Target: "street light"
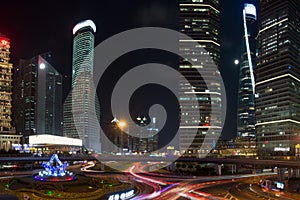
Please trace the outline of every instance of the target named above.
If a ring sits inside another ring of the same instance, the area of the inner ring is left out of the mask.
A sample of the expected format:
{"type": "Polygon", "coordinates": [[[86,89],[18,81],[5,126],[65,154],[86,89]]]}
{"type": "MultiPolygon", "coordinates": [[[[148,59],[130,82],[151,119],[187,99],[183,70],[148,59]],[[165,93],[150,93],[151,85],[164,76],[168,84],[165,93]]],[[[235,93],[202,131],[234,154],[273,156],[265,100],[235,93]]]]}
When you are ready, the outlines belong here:
{"type": "Polygon", "coordinates": [[[122,131],[125,126],[126,126],[126,122],[124,121],[119,121],[118,123],[118,127],[119,126],[122,131]]]}

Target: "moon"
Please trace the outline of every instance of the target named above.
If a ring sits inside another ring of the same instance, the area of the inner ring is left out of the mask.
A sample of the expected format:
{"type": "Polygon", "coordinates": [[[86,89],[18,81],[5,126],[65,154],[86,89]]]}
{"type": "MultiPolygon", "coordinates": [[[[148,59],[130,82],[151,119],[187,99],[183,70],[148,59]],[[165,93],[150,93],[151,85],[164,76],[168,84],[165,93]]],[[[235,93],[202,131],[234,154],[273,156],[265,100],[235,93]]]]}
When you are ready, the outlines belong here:
{"type": "Polygon", "coordinates": [[[235,65],[238,65],[239,64],[239,60],[237,59],[235,59],[234,62],[235,65]]]}

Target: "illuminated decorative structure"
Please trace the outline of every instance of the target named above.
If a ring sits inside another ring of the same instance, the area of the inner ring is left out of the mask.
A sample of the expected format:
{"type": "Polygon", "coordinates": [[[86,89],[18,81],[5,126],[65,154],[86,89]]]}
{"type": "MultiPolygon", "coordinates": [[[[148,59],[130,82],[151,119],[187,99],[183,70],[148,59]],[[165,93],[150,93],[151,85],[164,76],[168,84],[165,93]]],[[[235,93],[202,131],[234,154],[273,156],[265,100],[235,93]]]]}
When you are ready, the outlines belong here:
{"type": "Polygon", "coordinates": [[[100,129],[97,112],[99,111],[99,107],[98,100],[94,97],[96,97],[95,89],[93,81],[94,43],[94,35],[96,31],[96,27],[93,21],[89,20],[85,20],[77,24],[73,29],[74,40],[73,41],[73,52],[72,75],[72,86],[71,91],[64,104],[64,125],[63,130],[64,136],[81,139],[85,148],[91,151],[101,152],[100,137],[100,129]]]}
{"type": "Polygon", "coordinates": [[[52,54],[49,52],[40,54],[30,59],[21,59],[18,68],[15,69],[14,74],[14,119],[16,126],[17,133],[22,133],[24,137],[24,142],[28,144],[29,136],[39,134],[62,135],[62,75],[50,64],[52,59],[52,54]]]}
{"type": "Polygon", "coordinates": [[[12,72],[13,66],[10,62],[10,40],[0,34],[0,149],[8,150],[12,148],[12,144],[20,142],[21,135],[15,135],[15,131],[12,127],[11,123],[12,119],[11,117],[12,111],[12,72]]]}
{"type": "Polygon", "coordinates": [[[70,172],[66,170],[66,167],[69,166],[69,163],[67,162],[62,163],[59,159],[57,155],[58,154],[53,154],[49,161],[47,162],[45,162],[41,165],[46,169],[44,170],[39,172],[35,177],[36,180],[45,181],[70,181],[74,179],[73,172],[70,172]]]}
{"type": "Polygon", "coordinates": [[[237,128],[238,132],[237,137],[241,138],[250,137],[255,137],[255,107],[254,103],[255,93],[255,84],[254,71],[256,64],[255,60],[256,58],[256,45],[255,39],[257,32],[257,22],[256,9],[254,5],[250,4],[244,4],[243,15],[243,25],[244,33],[242,47],[242,52],[240,66],[239,80],[238,101],[238,121],[237,128]]]}
{"type": "Polygon", "coordinates": [[[259,12],[258,52],[256,74],[256,91],[260,97],[256,99],[256,131],[258,143],[258,152],[260,156],[295,156],[295,146],[300,140],[300,70],[300,42],[299,38],[300,32],[300,0],[261,0],[259,12]]]}
{"type": "MultiPolygon", "coordinates": [[[[201,0],[197,1],[191,0],[180,0],[180,15],[179,30],[199,43],[191,48],[189,40],[179,40],[179,53],[186,56],[187,60],[180,60],[179,67],[180,72],[189,82],[191,86],[185,85],[184,81],[180,81],[179,86],[179,99],[181,107],[181,111],[185,110],[189,112],[181,112],[181,118],[186,118],[185,124],[180,127],[180,153],[185,155],[198,157],[207,154],[212,144],[203,144],[204,137],[208,134],[208,129],[212,130],[212,134],[221,130],[221,116],[218,116],[216,119],[211,119],[212,106],[220,104],[221,100],[221,89],[220,84],[216,77],[219,73],[213,66],[216,66],[211,63],[203,64],[201,58],[205,55],[209,55],[217,66],[219,69],[220,65],[220,43],[219,39],[220,25],[220,21],[219,0],[201,0]],[[201,68],[210,84],[213,91],[208,90],[203,78],[198,72],[196,68],[201,68]],[[187,151],[183,151],[188,144],[186,139],[193,137],[195,132],[197,132],[193,142],[187,151]],[[200,111],[200,119],[195,118],[194,106],[200,111]],[[193,105],[192,101],[195,94],[197,97],[198,105],[193,105]],[[218,126],[210,127],[212,120],[218,126]],[[190,65],[191,61],[198,65],[190,65]],[[194,126],[195,122],[200,124],[198,126],[194,126]],[[205,150],[200,150],[201,146],[204,147],[205,150]],[[202,51],[203,47],[206,51],[202,51]]],[[[218,113],[220,113],[221,108],[216,108],[218,113]]]]}

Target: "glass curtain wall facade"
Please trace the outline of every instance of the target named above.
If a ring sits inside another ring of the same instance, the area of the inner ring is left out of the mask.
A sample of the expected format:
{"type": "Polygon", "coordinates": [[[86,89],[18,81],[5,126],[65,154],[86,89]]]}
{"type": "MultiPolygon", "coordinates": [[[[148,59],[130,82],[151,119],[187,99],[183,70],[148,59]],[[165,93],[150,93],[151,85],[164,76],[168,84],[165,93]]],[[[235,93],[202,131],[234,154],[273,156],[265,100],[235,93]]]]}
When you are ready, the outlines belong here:
{"type": "Polygon", "coordinates": [[[96,25],[90,20],[86,20],[77,24],[73,29],[73,51],[72,74],[72,86],[71,91],[64,104],[64,136],[82,139],[84,147],[89,150],[99,152],[101,151],[100,138],[100,129],[97,112],[99,111],[99,106],[95,91],[95,87],[93,81],[94,44],[94,34],[96,31],[96,25]]]}
{"type": "MultiPolygon", "coordinates": [[[[215,130],[220,131],[221,127],[210,127],[211,120],[213,120],[221,125],[221,119],[212,119],[211,116],[211,106],[218,104],[221,100],[221,86],[219,82],[216,82],[215,77],[218,72],[208,63],[201,61],[201,56],[203,59],[203,55],[207,55],[211,56],[216,65],[220,68],[220,43],[219,39],[220,25],[220,21],[219,0],[180,0],[180,15],[179,28],[180,32],[185,34],[192,38],[199,43],[193,47],[190,48],[189,41],[183,40],[179,41],[179,52],[186,57],[186,60],[181,59],[179,63],[179,70],[191,84],[186,86],[183,81],[180,79],[179,88],[181,118],[186,119],[183,126],[180,127],[180,138],[179,145],[181,155],[196,157],[201,157],[201,154],[206,155],[209,148],[201,149],[204,138],[208,132],[208,129],[212,130],[212,134],[215,130]],[[204,81],[202,76],[198,73],[197,68],[201,68],[201,73],[209,80],[211,85],[214,89],[214,91],[209,91],[204,81]],[[183,150],[188,146],[187,139],[193,137],[195,132],[197,132],[196,137],[193,139],[193,143],[189,146],[188,150],[183,150]],[[200,110],[200,119],[194,117],[196,113],[192,113],[195,108],[200,110]],[[191,100],[195,94],[197,97],[198,105],[193,105],[191,100]],[[194,122],[198,123],[198,126],[191,126],[194,122]],[[197,64],[194,66],[190,64],[191,61],[197,64]],[[202,50],[203,48],[207,51],[202,50]]],[[[211,144],[206,145],[211,146],[211,144]]]]}
{"type": "Polygon", "coordinates": [[[255,93],[255,78],[254,72],[256,65],[256,42],[257,26],[256,9],[254,5],[250,4],[244,4],[243,15],[243,34],[244,32],[242,47],[242,52],[240,65],[239,78],[238,103],[238,112],[237,137],[242,138],[255,137],[255,107],[254,103],[255,93]]]}
{"type": "Polygon", "coordinates": [[[256,100],[256,129],[258,141],[258,151],[260,156],[295,156],[295,145],[300,142],[300,73],[300,0],[260,0],[258,44],[258,52],[256,76],[256,89],[259,96],[256,100]]]}
{"type": "Polygon", "coordinates": [[[17,132],[23,134],[25,143],[28,143],[30,135],[43,134],[57,135],[62,136],[62,75],[49,63],[51,60],[51,53],[44,53],[27,60],[21,59],[18,68],[15,69],[14,76],[14,119],[17,132]]]}

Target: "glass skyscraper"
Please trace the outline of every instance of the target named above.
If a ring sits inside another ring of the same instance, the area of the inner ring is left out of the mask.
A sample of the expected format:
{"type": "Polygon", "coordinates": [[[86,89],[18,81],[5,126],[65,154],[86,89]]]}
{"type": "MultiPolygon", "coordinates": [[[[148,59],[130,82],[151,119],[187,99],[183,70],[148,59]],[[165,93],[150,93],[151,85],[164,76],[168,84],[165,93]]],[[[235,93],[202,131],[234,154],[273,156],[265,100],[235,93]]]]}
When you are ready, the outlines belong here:
{"type": "Polygon", "coordinates": [[[19,65],[14,72],[14,119],[17,132],[23,134],[24,142],[28,144],[29,135],[43,134],[58,135],[62,135],[62,76],[50,63],[52,58],[50,53],[45,53],[26,60],[21,58],[19,65]]]}
{"type": "Polygon", "coordinates": [[[258,43],[258,53],[256,75],[256,90],[260,97],[256,99],[256,130],[258,142],[258,151],[260,156],[278,156],[283,155],[295,156],[295,145],[300,143],[300,57],[300,0],[260,0],[258,43]]]}
{"type": "Polygon", "coordinates": [[[96,113],[99,109],[94,86],[93,77],[94,47],[94,34],[96,31],[96,27],[93,21],[89,20],[85,20],[77,24],[73,29],[73,33],[74,37],[73,42],[73,51],[72,74],[72,86],[71,91],[64,104],[64,125],[63,131],[65,136],[75,138],[79,138],[83,140],[83,144],[86,149],[100,152],[101,148],[100,141],[100,127],[97,114],[96,113]]]}
{"type": "Polygon", "coordinates": [[[250,4],[244,4],[243,15],[243,33],[242,52],[240,65],[239,78],[238,103],[238,112],[237,137],[241,138],[250,137],[255,137],[255,107],[254,103],[255,93],[255,79],[254,72],[256,65],[256,42],[255,38],[257,33],[257,22],[256,9],[254,5],[250,4]]]}
{"type": "MultiPolygon", "coordinates": [[[[210,56],[219,69],[220,65],[220,43],[219,39],[220,27],[220,21],[219,0],[180,0],[180,19],[179,28],[180,32],[186,34],[199,43],[192,48],[188,40],[179,40],[179,52],[188,59],[181,59],[179,65],[179,71],[191,83],[187,85],[180,79],[179,88],[179,98],[181,114],[181,119],[185,119],[184,123],[180,128],[180,139],[179,143],[180,149],[180,153],[187,156],[200,157],[210,152],[212,144],[203,144],[204,138],[208,133],[209,128],[212,134],[217,131],[221,131],[221,118],[212,118],[212,106],[220,105],[221,99],[221,83],[215,78],[219,75],[219,71],[215,69],[213,64],[204,61],[203,56],[210,56]],[[206,76],[206,80],[209,80],[210,87],[214,90],[209,90],[202,76],[206,76]],[[195,108],[200,112],[200,118],[195,118],[195,108]],[[187,150],[183,150],[189,145],[187,138],[194,140],[187,150]],[[195,105],[192,102],[195,94],[199,104],[195,105]],[[211,126],[212,121],[220,126],[211,126]],[[200,67],[202,74],[200,75],[197,70],[200,67]],[[190,62],[197,63],[191,66],[190,62]],[[195,122],[199,125],[194,126],[195,122]],[[197,133],[194,139],[194,133],[197,133]],[[206,148],[200,148],[206,146],[206,148]]],[[[216,110],[221,111],[219,107],[216,110]]]]}

